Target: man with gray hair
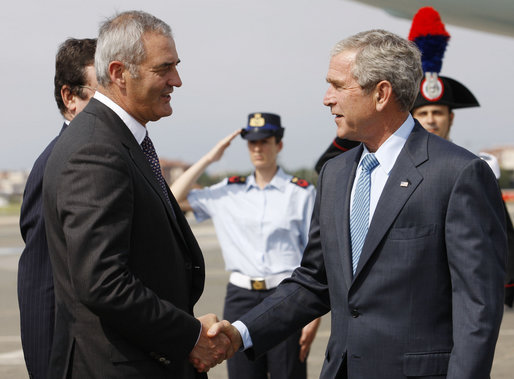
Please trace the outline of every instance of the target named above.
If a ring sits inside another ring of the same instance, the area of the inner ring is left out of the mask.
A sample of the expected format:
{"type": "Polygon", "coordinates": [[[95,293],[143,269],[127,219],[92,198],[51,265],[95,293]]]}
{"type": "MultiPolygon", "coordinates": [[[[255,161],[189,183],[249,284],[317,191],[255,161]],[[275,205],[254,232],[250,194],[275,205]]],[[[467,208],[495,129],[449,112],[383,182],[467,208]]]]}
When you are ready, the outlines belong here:
{"type": "Polygon", "coordinates": [[[49,159],[43,183],[44,210],[50,255],[54,276],[56,304],[56,321],[49,373],[49,378],[205,378],[188,361],[201,358],[210,367],[231,355],[229,340],[226,336],[207,338],[207,330],[216,320],[215,315],[193,317],[193,307],[203,291],[205,273],[202,253],[182,213],[162,176],[157,155],[148,136],[147,123],[171,115],[170,99],[174,89],[182,84],[177,68],[179,60],[170,26],[148,13],[132,11],[119,14],[103,23],[100,29],[95,57],[95,65],[99,86],[93,98],[83,112],[74,119],[58,141],[49,159]]]}
{"type": "Polygon", "coordinates": [[[242,345],[249,355],[258,356],[291,333],[316,317],[331,311],[331,333],[320,378],[371,378],[392,379],[416,377],[474,379],[489,378],[497,338],[503,310],[503,285],[507,247],[504,212],[496,180],[486,162],[467,151],[426,131],[409,113],[417,94],[422,73],[419,51],[413,43],[381,29],[360,33],[338,43],[333,50],[327,77],[328,88],[323,102],[334,114],[338,137],[362,142],[359,146],[327,162],[320,173],[308,244],[300,267],[277,288],[276,292],[231,325],[226,320],[216,324],[208,331],[211,336],[223,331],[229,335],[236,350],[242,345]]]}

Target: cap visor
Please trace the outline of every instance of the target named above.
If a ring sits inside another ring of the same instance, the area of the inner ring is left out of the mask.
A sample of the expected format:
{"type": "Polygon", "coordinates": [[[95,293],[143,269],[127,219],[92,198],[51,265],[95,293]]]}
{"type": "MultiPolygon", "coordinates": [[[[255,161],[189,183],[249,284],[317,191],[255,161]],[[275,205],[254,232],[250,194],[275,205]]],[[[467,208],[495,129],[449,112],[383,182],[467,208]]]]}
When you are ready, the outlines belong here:
{"type": "Polygon", "coordinates": [[[245,134],[242,138],[251,141],[262,140],[274,135],[273,133],[269,133],[264,131],[260,131],[254,132],[253,131],[245,134]]]}

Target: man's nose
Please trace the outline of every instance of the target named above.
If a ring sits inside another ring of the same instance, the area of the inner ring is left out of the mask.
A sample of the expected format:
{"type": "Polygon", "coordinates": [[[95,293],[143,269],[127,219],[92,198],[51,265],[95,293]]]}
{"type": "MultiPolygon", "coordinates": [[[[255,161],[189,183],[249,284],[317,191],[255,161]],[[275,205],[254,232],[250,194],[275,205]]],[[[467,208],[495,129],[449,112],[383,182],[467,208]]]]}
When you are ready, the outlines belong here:
{"type": "Polygon", "coordinates": [[[260,141],[256,141],[253,145],[252,148],[253,146],[253,151],[258,152],[260,152],[262,149],[262,143],[260,141]]]}
{"type": "Polygon", "coordinates": [[[177,70],[175,69],[171,74],[169,79],[168,81],[168,85],[170,86],[177,87],[181,87],[182,83],[181,77],[180,76],[177,70]]]}
{"type": "Polygon", "coordinates": [[[323,99],[323,104],[326,106],[330,106],[334,104],[334,99],[333,92],[331,87],[329,87],[326,92],[323,99]]]}

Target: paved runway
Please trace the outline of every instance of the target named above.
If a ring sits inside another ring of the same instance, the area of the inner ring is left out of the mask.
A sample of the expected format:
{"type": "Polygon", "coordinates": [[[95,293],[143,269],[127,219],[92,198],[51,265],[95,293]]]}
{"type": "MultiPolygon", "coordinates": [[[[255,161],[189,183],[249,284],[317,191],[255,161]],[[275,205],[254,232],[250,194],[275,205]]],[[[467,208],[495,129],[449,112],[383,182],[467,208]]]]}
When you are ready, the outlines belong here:
{"type": "MultiPolygon", "coordinates": [[[[16,291],[16,281],[17,265],[23,242],[19,234],[16,217],[0,217],[0,366],[0,379],[28,379],[24,364],[20,341],[19,318],[16,291]]],[[[212,224],[208,222],[196,225],[192,220],[192,228],[203,250],[207,267],[206,276],[206,287],[203,295],[195,310],[197,315],[213,312],[222,315],[223,299],[228,276],[224,270],[220,250],[212,224]]],[[[496,379],[511,379],[514,375],[514,310],[506,308],[497,346],[491,378],[496,379]]],[[[313,379],[319,376],[330,331],[330,320],[327,314],[323,319],[311,352],[308,363],[309,378],[313,379]]],[[[209,372],[209,379],[227,379],[226,369],[223,363],[209,372]]]]}

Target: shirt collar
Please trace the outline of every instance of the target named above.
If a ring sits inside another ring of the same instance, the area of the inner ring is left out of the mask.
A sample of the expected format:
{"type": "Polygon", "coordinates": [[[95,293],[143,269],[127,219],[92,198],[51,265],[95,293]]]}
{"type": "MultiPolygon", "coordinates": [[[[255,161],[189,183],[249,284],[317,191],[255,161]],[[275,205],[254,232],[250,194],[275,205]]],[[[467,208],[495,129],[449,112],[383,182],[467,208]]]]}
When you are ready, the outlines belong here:
{"type": "MultiPolygon", "coordinates": [[[[284,191],[287,183],[289,181],[289,177],[279,166],[276,173],[270,182],[264,187],[273,187],[281,191],[284,191]]],[[[258,187],[255,180],[255,173],[249,175],[247,179],[247,184],[246,188],[247,192],[251,187],[258,187]]]]}
{"type": "MultiPolygon", "coordinates": [[[[402,149],[415,124],[414,120],[410,114],[405,121],[379,148],[374,154],[383,170],[388,174],[392,169],[396,161],[396,160],[402,149]]],[[[363,144],[364,148],[361,159],[370,151],[363,144]]]]}
{"type": "Polygon", "coordinates": [[[133,117],[121,107],[113,101],[108,97],[98,91],[96,91],[93,97],[108,107],[119,116],[134,136],[139,145],[141,144],[147,133],[147,129],[133,117]]]}

